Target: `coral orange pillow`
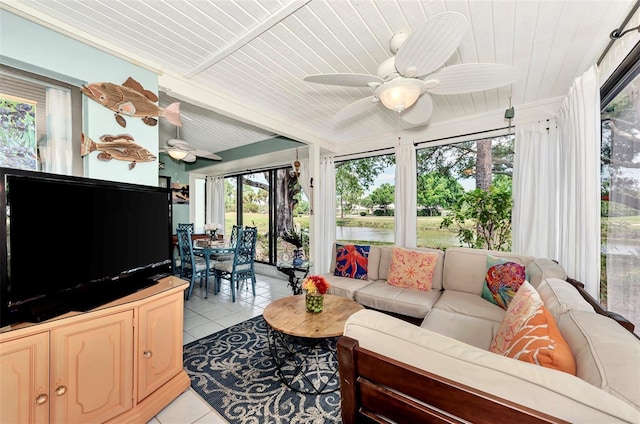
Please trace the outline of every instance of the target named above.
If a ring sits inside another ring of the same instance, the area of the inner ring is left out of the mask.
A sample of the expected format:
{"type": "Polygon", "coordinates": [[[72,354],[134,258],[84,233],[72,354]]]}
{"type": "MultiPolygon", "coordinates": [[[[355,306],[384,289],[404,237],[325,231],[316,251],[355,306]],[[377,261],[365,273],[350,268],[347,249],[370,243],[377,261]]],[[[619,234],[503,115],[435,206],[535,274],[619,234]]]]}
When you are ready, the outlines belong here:
{"type": "Polygon", "coordinates": [[[513,358],[576,375],[576,363],[570,348],[558,329],[554,319],[543,304],[538,293],[526,280],[520,287],[513,298],[501,323],[498,332],[492,341],[489,351],[513,358]]]}
{"type": "Polygon", "coordinates": [[[387,279],[387,284],[400,287],[405,287],[425,291],[430,291],[432,287],[432,282],[438,258],[438,253],[432,253],[422,252],[394,247],[392,251],[392,256],[387,279]]]}

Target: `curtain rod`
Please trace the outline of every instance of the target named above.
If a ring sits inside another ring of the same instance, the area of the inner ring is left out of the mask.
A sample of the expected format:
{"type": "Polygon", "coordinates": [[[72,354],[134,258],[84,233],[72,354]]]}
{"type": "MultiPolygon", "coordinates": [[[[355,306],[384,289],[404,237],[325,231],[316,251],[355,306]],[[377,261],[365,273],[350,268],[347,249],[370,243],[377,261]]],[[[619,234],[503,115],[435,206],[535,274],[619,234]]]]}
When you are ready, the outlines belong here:
{"type": "Polygon", "coordinates": [[[343,157],[347,157],[364,154],[373,153],[381,151],[391,150],[395,147],[387,147],[383,148],[376,149],[360,152],[358,152],[347,154],[342,155],[334,156],[334,159],[343,157]]]}
{"type": "Polygon", "coordinates": [[[414,146],[416,146],[427,143],[431,143],[435,142],[463,137],[474,135],[478,135],[496,131],[505,130],[507,130],[511,127],[500,127],[502,128],[497,128],[493,129],[474,132],[463,134],[447,137],[446,137],[430,140],[418,142],[413,143],[414,146]]]}
{"type": "Polygon", "coordinates": [[[624,28],[633,16],[640,6],[640,0],[638,0],[630,11],[625,18],[621,25],[610,33],[610,41],[598,60],[597,65],[599,66],[610,49],[617,39],[621,38],[623,36],[628,32],[636,30],[640,31],[640,27],[636,27],[623,31],[624,28]]]}

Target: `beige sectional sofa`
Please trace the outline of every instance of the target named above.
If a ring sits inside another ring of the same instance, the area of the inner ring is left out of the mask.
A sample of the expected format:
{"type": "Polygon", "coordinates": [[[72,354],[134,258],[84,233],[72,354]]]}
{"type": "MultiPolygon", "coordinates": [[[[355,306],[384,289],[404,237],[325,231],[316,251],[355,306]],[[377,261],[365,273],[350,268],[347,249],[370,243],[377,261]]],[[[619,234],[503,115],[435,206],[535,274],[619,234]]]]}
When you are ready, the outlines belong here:
{"type": "MultiPolygon", "coordinates": [[[[596,312],[575,287],[568,283],[564,269],[551,260],[509,253],[465,248],[449,248],[445,252],[432,249],[415,249],[439,254],[430,292],[388,285],[386,281],[393,247],[371,246],[368,264],[368,280],[358,280],[325,274],[331,285],[330,293],[350,298],[369,308],[353,315],[346,324],[343,339],[355,340],[360,347],[469,388],[471,392],[484,392],[532,410],[571,422],[592,423],[632,422],[640,424],[640,340],[615,321],[596,312]],[[528,280],[537,291],[570,348],[576,362],[577,376],[490,352],[489,347],[505,315],[505,310],[481,297],[489,254],[526,265],[528,280]],[[409,317],[416,325],[387,313],[409,317]]],[[[348,416],[377,406],[363,406],[353,383],[341,362],[341,388],[343,400],[343,420],[350,423],[355,418],[348,416]]],[[[423,397],[413,394],[425,403],[440,397],[433,392],[423,397]]],[[[338,358],[343,362],[355,362],[356,355],[347,361],[344,351],[338,358]]],[[[425,385],[424,391],[433,390],[433,385],[425,385]]],[[[433,408],[448,410],[441,403],[433,408]]],[[[484,416],[486,411],[466,418],[484,416]]]]}

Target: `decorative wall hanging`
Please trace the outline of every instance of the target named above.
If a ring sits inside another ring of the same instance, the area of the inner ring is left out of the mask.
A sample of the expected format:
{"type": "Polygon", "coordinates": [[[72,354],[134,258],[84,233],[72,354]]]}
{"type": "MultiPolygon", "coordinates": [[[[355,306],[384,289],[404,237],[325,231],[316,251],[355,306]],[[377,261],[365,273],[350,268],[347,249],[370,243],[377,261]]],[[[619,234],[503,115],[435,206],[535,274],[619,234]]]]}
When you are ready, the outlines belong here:
{"type": "Polygon", "coordinates": [[[37,166],[36,118],[36,102],[31,101],[3,94],[0,94],[0,166],[14,168],[36,170],[37,166]]]}
{"type": "Polygon", "coordinates": [[[134,138],[130,135],[124,134],[114,136],[110,135],[104,135],[100,137],[101,143],[93,141],[92,139],[82,134],[81,155],[83,157],[94,151],[100,151],[97,158],[102,161],[109,161],[113,159],[130,162],[129,167],[129,171],[135,167],[137,162],[148,162],[155,161],[156,157],[147,149],[134,142],[134,138]]]}
{"type": "Polygon", "coordinates": [[[189,205],[189,185],[180,183],[171,183],[172,197],[172,201],[174,204],[178,204],[189,205]]]}
{"type": "Polygon", "coordinates": [[[158,96],[150,90],[144,89],[142,85],[130,76],[123,85],[119,85],[107,82],[102,82],[92,83],[81,87],[81,90],[86,96],[107,108],[115,112],[115,119],[122,127],[126,127],[126,119],[122,116],[140,117],[144,123],[150,126],[157,126],[157,120],[151,116],[162,116],[174,125],[181,126],[180,111],[180,102],[175,102],[171,104],[166,108],[160,108],[156,103],[158,100],[158,96]]]}

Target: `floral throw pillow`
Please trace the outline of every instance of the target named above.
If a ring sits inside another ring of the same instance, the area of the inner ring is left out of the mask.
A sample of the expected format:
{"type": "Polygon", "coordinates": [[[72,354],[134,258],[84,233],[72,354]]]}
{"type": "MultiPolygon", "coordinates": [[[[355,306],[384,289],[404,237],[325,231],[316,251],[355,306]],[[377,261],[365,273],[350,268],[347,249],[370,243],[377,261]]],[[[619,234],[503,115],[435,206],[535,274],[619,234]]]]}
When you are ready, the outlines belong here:
{"type": "Polygon", "coordinates": [[[438,258],[438,254],[434,253],[422,252],[395,247],[392,251],[392,256],[387,279],[387,284],[395,286],[411,288],[424,291],[430,291],[432,287],[432,282],[438,258]]]}
{"type": "Polygon", "coordinates": [[[524,282],[510,304],[497,332],[490,346],[490,351],[512,358],[576,375],[576,363],[570,347],[561,334],[552,316],[545,307],[538,293],[528,282],[524,282]]]}
{"type": "Polygon", "coordinates": [[[336,244],[336,266],[334,271],[334,275],[350,278],[368,280],[368,259],[370,248],[368,245],[360,245],[350,244],[344,245],[340,244],[336,244]]]}
{"type": "Polygon", "coordinates": [[[527,278],[526,273],[526,269],[524,265],[494,257],[490,255],[487,258],[487,270],[481,295],[485,299],[497,305],[506,310],[518,289],[527,278]]]}

